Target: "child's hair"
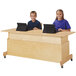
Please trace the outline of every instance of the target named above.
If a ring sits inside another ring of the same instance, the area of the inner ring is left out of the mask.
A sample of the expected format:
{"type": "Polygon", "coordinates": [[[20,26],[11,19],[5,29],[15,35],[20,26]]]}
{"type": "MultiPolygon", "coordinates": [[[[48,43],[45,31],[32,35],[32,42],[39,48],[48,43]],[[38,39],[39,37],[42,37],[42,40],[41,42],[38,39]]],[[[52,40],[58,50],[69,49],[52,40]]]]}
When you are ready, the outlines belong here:
{"type": "Polygon", "coordinates": [[[37,15],[36,11],[31,11],[30,14],[30,16],[33,12],[37,17],[37,15]]]}
{"type": "MultiPolygon", "coordinates": [[[[64,19],[64,13],[62,9],[58,9],[56,12],[57,14],[58,11],[62,12],[62,19],[64,19]]],[[[56,19],[57,20],[58,20],[57,16],[56,19]]]]}

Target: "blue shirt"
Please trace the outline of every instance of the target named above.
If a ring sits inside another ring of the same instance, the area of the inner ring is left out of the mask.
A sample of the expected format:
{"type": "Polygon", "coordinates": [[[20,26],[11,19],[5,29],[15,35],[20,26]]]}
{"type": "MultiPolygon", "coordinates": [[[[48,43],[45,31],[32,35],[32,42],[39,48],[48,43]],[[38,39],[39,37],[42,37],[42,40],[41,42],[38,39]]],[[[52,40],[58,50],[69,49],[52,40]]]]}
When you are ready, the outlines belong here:
{"type": "Polygon", "coordinates": [[[56,29],[58,30],[59,28],[64,29],[71,29],[71,28],[67,20],[63,19],[63,20],[58,21],[60,20],[55,20],[53,24],[54,24],[56,29]]]}
{"type": "Polygon", "coordinates": [[[42,29],[41,24],[37,19],[35,22],[32,22],[32,20],[28,22],[28,29],[31,30],[35,27],[39,29],[42,29]]]}

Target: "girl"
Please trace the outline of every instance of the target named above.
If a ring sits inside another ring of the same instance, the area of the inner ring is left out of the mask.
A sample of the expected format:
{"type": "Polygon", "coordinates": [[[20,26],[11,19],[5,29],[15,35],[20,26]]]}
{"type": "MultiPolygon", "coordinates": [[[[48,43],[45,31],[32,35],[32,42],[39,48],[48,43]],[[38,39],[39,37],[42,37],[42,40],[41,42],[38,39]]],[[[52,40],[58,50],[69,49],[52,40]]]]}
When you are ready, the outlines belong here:
{"type": "Polygon", "coordinates": [[[70,31],[71,28],[67,20],[64,19],[64,15],[63,10],[59,9],[56,11],[56,19],[53,24],[54,24],[57,31],[70,31]]]}

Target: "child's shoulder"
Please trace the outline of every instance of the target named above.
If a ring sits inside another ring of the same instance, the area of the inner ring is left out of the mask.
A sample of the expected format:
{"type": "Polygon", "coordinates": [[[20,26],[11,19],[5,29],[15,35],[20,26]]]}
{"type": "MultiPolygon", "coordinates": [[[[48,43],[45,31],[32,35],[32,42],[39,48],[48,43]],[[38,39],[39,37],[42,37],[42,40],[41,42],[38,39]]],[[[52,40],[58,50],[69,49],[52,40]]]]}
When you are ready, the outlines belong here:
{"type": "Polygon", "coordinates": [[[37,23],[40,23],[40,21],[36,20],[37,23]]]}
{"type": "Polygon", "coordinates": [[[67,21],[65,18],[64,21],[67,21]]]}
{"type": "Polygon", "coordinates": [[[31,20],[29,21],[27,22],[29,23],[33,21],[31,20]]]}
{"type": "MultiPolygon", "coordinates": [[[[37,20],[34,22],[39,23],[41,22],[37,20]]],[[[33,21],[31,20],[29,21],[27,22],[30,23],[33,21]]]]}
{"type": "Polygon", "coordinates": [[[68,23],[68,20],[64,19],[64,22],[68,23]]]}
{"type": "Polygon", "coordinates": [[[63,20],[58,21],[60,20],[55,20],[55,22],[69,22],[65,19],[61,19],[63,20]]]}

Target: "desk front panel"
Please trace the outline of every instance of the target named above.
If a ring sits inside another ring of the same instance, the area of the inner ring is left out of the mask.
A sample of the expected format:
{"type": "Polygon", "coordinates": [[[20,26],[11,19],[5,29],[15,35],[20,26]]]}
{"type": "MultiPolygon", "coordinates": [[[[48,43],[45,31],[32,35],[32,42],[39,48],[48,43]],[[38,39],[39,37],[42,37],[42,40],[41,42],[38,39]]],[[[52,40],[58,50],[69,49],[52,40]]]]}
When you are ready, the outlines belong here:
{"type": "Polygon", "coordinates": [[[55,44],[40,42],[30,41],[24,40],[20,40],[8,39],[8,43],[7,52],[9,55],[21,56],[22,57],[27,57],[36,59],[45,60],[49,61],[60,62],[61,58],[61,45],[59,44],[55,44]]]}

